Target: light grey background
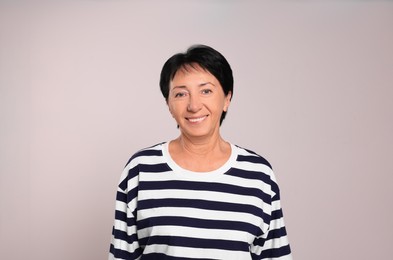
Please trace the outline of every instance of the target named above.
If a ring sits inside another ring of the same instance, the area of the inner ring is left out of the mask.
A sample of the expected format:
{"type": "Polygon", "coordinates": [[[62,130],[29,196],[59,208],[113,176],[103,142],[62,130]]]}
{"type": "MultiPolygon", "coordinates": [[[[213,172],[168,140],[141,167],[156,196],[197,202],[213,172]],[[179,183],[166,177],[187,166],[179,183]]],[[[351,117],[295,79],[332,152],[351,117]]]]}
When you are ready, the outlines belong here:
{"type": "Polygon", "coordinates": [[[160,69],[167,58],[195,43],[208,44],[222,52],[233,66],[235,81],[234,97],[227,118],[222,127],[223,137],[236,144],[257,151],[272,163],[282,190],[282,201],[290,240],[295,258],[300,260],[363,259],[390,259],[393,239],[392,209],[393,101],[393,3],[385,1],[224,1],[215,0],[128,1],[85,0],[81,1],[5,1],[0,3],[0,232],[0,259],[106,259],[111,235],[116,187],[122,169],[131,154],[141,148],[177,137],[178,132],[158,88],[160,69]]]}

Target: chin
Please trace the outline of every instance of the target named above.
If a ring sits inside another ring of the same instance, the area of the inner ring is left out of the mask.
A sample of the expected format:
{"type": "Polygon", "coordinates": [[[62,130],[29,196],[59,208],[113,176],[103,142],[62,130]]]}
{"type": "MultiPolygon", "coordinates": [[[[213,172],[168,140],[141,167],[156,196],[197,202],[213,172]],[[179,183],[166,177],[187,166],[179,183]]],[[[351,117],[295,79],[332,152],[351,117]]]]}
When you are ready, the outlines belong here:
{"type": "Polygon", "coordinates": [[[206,128],[195,129],[190,129],[190,127],[184,128],[180,127],[180,130],[182,134],[190,137],[196,137],[196,138],[212,136],[214,133],[215,132],[214,129],[208,128],[210,129],[206,128]]]}

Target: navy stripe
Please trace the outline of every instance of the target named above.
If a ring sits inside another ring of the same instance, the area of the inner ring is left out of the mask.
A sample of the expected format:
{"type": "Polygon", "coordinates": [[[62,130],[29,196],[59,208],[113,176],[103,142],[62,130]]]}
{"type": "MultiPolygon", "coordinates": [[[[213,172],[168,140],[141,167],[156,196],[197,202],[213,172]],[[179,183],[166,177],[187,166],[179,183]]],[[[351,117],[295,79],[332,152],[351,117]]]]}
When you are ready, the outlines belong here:
{"type": "Polygon", "coordinates": [[[258,217],[262,217],[265,221],[265,223],[269,223],[270,215],[266,214],[261,208],[251,205],[223,202],[212,201],[193,199],[175,199],[165,198],[163,199],[156,199],[142,200],[138,202],[138,210],[149,209],[163,207],[171,207],[190,208],[194,208],[210,210],[219,211],[225,211],[230,213],[233,212],[237,212],[248,213],[254,215],[258,217]]]}
{"type": "Polygon", "coordinates": [[[266,239],[266,240],[275,239],[286,236],[287,235],[286,228],[284,227],[280,227],[282,228],[271,230],[270,230],[268,235],[266,239]]]}
{"type": "Polygon", "coordinates": [[[246,160],[253,161],[255,160],[255,163],[261,163],[266,165],[272,168],[272,167],[268,160],[265,159],[265,158],[258,154],[253,151],[243,148],[239,146],[236,147],[240,147],[238,148],[242,149],[255,156],[240,155],[239,155],[237,159],[238,161],[242,160],[246,160]],[[253,158],[252,160],[250,157],[255,157],[258,159],[253,158]],[[240,156],[240,160],[239,157],[240,156]]]}
{"type": "Polygon", "coordinates": [[[267,241],[273,239],[282,238],[280,237],[285,237],[287,234],[285,227],[284,227],[277,229],[269,230],[268,235],[266,239],[262,238],[255,239],[253,243],[254,245],[262,247],[265,243],[267,241]]]}
{"type": "Polygon", "coordinates": [[[136,153],[127,161],[126,165],[127,165],[134,159],[138,157],[145,156],[162,156],[162,150],[158,150],[150,149],[148,149],[157,145],[155,145],[145,149],[141,150],[136,153]]]}
{"type": "Polygon", "coordinates": [[[127,204],[135,198],[137,197],[138,193],[138,189],[136,186],[135,188],[128,191],[128,193],[125,193],[118,191],[116,196],[116,200],[120,202],[123,202],[127,204]]]}
{"type": "MultiPolygon", "coordinates": [[[[244,161],[252,163],[261,164],[268,166],[270,168],[272,168],[269,162],[264,158],[254,153],[254,154],[258,156],[250,156],[242,155],[238,155],[237,160],[238,161],[244,161]]],[[[248,152],[250,152],[249,150],[248,152]]]]}
{"type": "Polygon", "coordinates": [[[156,244],[163,245],[177,246],[193,248],[211,248],[227,250],[234,251],[240,251],[249,252],[249,244],[245,242],[237,241],[226,240],[214,239],[205,239],[185,237],[167,236],[152,236],[141,240],[140,239],[140,243],[146,245],[152,245],[156,244]]]}
{"type": "Polygon", "coordinates": [[[232,168],[231,170],[226,173],[228,175],[245,179],[258,180],[259,180],[265,183],[269,184],[271,183],[271,179],[270,176],[263,172],[258,172],[245,170],[236,168],[232,168]]]}
{"type": "Polygon", "coordinates": [[[136,234],[133,234],[129,236],[126,231],[121,231],[114,228],[112,233],[115,238],[118,239],[125,241],[130,244],[134,243],[133,242],[138,240],[138,238],[136,234]]]}
{"type": "Polygon", "coordinates": [[[188,190],[209,191],[213,191],[226,193],[239,195],[250,196],[256,197],[263,200],[265,203],[270,204],[271,202],[271,197],[260,189],[247,187],[242,187],[230,184],[198,182],[194,181],[193,182],[187,181],[150,181],[152,182],[141,181],[139,184],[139,190],[158,190],[171,189],[188,190]]]}
{"type": "Polygon", "coordinates": [[[217,220],[206,220],[193,218],[183,217],[170,216],[166,217],[155,217],[144,219],[137,221],[137,225],[139,230],[145,228],[156,226],[177,226],[210,229],[235,230],[247,232],[256,236],[261,235],[261,231],[259,227],[253,225],[248,223],[239,221],[217,220]]]}
{"type": "Polygon", "coordinates": [[[121,212],[123,211],[116,210],[115,213],[115,218],[116,220],[120,220],[122,221],[127,219],[127,215],[126,212],[121,212]]]}
{"type": "Polygon", "coordinates": [[[115,219],[121,221],[126,222],[128,227],[129,226],[135,225],[135,219],[133,218],[128,218],[126,212],[122,212],[117,210],[115,212],[115,219]]]}
{"type": "Polygon", "coordinates": [[[271,216],[271,217],[273,220],[278,219],[283,217],[283,214],[281,209],[277,209],[279,210],[272,211],[271,216]]]}
{"type": "Polygon", "coordinates": [[[140,172],[154,173],[158,173],[169,171],[171,171],[171,168],[165,163],[161,163],[159,164],[154,164],[150,165],[146,164],[139,164],[139,168],[140,172]]]}
{"type": "Polygon", "coordinates": [[[128,185],[128,181],[133,178],[138,176],[139,174],[139,170],[138,165],[137,165],[132,168],[128,170],[128,173],[126,179],[125,177],[119,185],[119,188],[123,190],[124,191],[126,190],[128,185]]]}
{"type": "Polygon", "coordinates": [[[264,250],[261,254],[261,259],[270,258],[277,258],[282,256],[287,255],[291,253],[291,250],[289,245],[288,245],[277,248],[273,248],[264,250]]]}
{"type": "Polygon", "coordinates": [[[116,201],[118,201],[122,202],[127,203],[127,194],[119,191],[116,193],[116,201]]]}
{"type": "Polygon", "coordinates": [[[275,182],[273,182],[271,183],[271,187],[272,191],[276,194],[272,197],[272,201],[279,201],[280,199],[280,191],[277,183],[275,182]]]}
{"type": "Polygon", "coordinates": [[[134,251],[136,252],[131,252],[119,249],[114,248],[113,244],[111,244],[110,249],[110,253],[111,253],[118,259],[136,259],[141,256],[142,252],[141,247],[134,251]]]}
{"type": "Polygon", "coordinates": [[[138,187],[134,187],[136,188],[130,190],[127,195],[127,204],[135,198],[137,197],[138,193],[138,187]]]}

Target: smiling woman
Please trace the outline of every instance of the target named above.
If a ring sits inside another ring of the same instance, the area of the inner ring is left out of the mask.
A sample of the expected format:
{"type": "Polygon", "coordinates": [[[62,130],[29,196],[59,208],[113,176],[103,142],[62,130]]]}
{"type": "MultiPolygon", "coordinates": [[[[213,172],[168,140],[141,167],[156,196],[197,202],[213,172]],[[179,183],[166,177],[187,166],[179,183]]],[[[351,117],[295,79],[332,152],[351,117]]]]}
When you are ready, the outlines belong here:
{"type": "Polygon", "coordinates": [[[187,52],[174,55],[164,64],[161,74],[160,85],[162,93],[166,100],[169,110],[179,127],[180,135],[174,140],[143,149],[132,156],[122,173],[117,193],[115,221],[109,259],[238,259],[242,260],[261,259],[292,259],[282,214],[279,191],[271,166],[264,158],[257,154],[226,141],[220,136],[220,127],[227,113],[233,93],[233,79],[231,67],[225,58],[220,53],[208,46],[199,45],[190,47],[187,52]]]}
{"type": "Polygon", "coordinates": [[[197,65],[193,67],[188,64],[185,68],[181,68],[176,74],[170,84],[169,96],[167,100],[170,112],[178,124],[183,136],[190,139],[198,137],[213,139],[217,139],[219,132],[219,124],[222,113],[227,111],[230,103],[231,93],[225,94],[218,80],[210,73],[197,65]]]}

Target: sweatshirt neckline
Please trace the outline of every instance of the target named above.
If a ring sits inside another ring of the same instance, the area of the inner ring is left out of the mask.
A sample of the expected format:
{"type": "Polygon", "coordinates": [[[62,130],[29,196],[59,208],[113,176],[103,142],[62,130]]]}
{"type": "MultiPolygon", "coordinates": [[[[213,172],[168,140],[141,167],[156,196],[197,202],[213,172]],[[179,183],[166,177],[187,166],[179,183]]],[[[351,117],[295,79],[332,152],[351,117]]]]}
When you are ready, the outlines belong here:
{"type": "Polygon", "coordinates": [[[163,155],[168,165],[173,171],[173,172],[177,174],[182,175],[189,177],[194,177],[202,179],[210,179],[218,177],[224,174],[230,170],[236,161],[238,154],[237,147],[230,143],[231,148],[231,152],[230,156],[226,162],[221,166],[219,168],[212,171],[204,172],[197,172],[185,169],[176,163],[172,158],[169,152],[169,142],[162,143],[162,149],[163,155]]]}

